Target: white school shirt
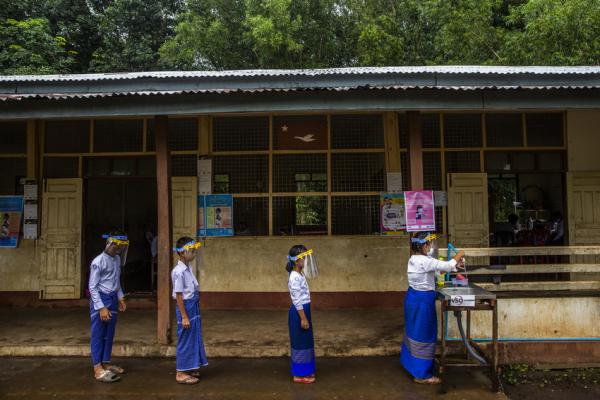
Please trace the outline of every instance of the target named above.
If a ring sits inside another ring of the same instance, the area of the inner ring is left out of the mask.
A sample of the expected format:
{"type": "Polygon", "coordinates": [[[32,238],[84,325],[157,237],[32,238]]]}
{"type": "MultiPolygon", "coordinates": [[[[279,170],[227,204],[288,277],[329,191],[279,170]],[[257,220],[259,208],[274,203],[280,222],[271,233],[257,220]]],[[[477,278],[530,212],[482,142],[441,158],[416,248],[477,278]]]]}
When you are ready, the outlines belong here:
{"type": "Polygon", "coordinates": [[[173,269],[171,274],[173,290],[172,295],[173,299],[176,299],[176,293],[183,293],[183,300],[192,299],[197,291],[199,290],[199,284],[191,269],[186,264],[179,260],[177,264],[173,269]]]}
{"type": "Polygon", "coordinates": [[[290,294],[291,299],[294,306],[297,310],[302,310],[304,304],[310,303],[310,293],[306,277],[302,274],[295,271],[291,271],[289,275],[288,283],[288,287],[290,294]]]}
{"type": "Polygon", "coordinates": [[[106,294],[112,294],[117,292],[119,301],[124,297],[120,283],[120,266],[121,262],[119,254],[113,257],[104,252],[92,260],[90,268],[90,274],[88,287],[95,311],[105,307],[101,299],[99,292],[106,294]]]}
{"type": "Polygon", "coordinates": [[[408,265],[408,280],[409,286],[415,290],[422,291],[428,291],[435,290],[435,272],[452,272],[456,271],[457,261],[453,259],[449,261],[441,261],[431,257],[423,255],[412,255],[409,260],[408,265]]]}

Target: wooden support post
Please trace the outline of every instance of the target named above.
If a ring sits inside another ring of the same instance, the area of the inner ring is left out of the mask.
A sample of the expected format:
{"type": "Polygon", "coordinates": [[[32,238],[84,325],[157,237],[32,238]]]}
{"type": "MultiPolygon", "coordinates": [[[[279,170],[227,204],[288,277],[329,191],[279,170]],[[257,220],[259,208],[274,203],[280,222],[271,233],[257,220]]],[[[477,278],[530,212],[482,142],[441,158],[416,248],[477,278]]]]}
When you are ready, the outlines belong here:
{"type": "MultiPolygon", "coordinates": [[[[384,120],[384,135],[385,145],[386,167],[386,172],[401,172],[400,147],[399,138],[398,115],[396,112],[385,112],[383,116],[384,120]]],[[[403,177],[403,179],[407,179],[409,177],[403,177]]]]}
{"type": "Polygon", "coordinates": [[[423,160],[422,145],[421,122],[421,114],[417,111],[409,111],[407,114],[407,119],[409,134],[409,151],[410,163],[411,185],[411,190],[422,190],[424,186],[423,160]]]}
{"type": "Polygon", "coordinates": [[[37,179],[39,169],[38,164],[38,143],[36,131],[36,121],[32,120],[27,121],[26,129],[27,135],[26,139],[27,157],[27,179],[37,179]]]}
{"type": "Polygon", "coordinates": [[[157,273],[157,335],[158,343],[164,345],[169,344],[171,335],[170,300],[170,280],[169,273],[171,265],[172,245],[171,200],[171,182],[170,155],[168,145],[168,116],[155,116],[155,132],[157,179],[157,203],[158,219],[157,230],[158,240],[157,273]]]}

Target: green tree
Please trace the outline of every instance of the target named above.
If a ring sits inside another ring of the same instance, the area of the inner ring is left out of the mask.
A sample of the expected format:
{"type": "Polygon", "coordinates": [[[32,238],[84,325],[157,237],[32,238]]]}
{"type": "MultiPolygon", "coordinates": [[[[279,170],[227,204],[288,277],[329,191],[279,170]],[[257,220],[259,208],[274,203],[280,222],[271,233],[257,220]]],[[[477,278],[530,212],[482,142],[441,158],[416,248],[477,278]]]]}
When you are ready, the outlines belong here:
{"type": "Polygon", "coordinates": [[[24,20],[6,19],[0,23],[0,71],[4,74],[37,74],[68,73],[75,60],[72,54],[66,50],[66,39],[60,36],[53,36],[47,20],[43,18],[30,18],[24,20]]]}
{"type": "Polygon", "coordinates": [[[98,4],[103,14],[100,15],[99,30],[102,38],[99,46],[93,53],[90,69],[94,71],[106,72],[158,70],[159,50],[160,46],[173,34],[175,20],[183,2],[179,0],[155,0],[150,2],[143,0],[115,0],[110,2],[103,8],[103,3],[98,4]]]}
{"type": "Polygon", "coordinates": [[[596,0],[530,0],[522,4],[513,7],[507,20],[509,28],[506,39],[503,44],[502,53],[507,64],[522,65],[600,65],[600,2],[596,0]]]}

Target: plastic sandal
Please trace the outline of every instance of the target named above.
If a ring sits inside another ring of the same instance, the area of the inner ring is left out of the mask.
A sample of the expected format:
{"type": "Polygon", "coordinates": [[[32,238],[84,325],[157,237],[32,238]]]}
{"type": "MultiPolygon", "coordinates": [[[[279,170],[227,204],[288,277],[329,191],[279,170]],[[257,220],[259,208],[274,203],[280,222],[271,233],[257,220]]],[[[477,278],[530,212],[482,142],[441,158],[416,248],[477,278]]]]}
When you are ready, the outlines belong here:
{"type": "Polygon", "coordinates": [[[432,377],[425,379],[419,379],[415,378],[414,381],[415,382],[421,384],[425,384],[436,385],[441,383],[441,381],[439,377],[432,376],[432,377]]]}
{"type": "Polygon", "coordinates": [[[118,366],[114,365],[109,365],[105,366],[105,369],[115,374],[121,374],[125,373],[125,370],[122,368],[118,366]]]}
{"type": "Polygon", "coordinates": [[[306,377],[293,377],[293,381],[294,383],[311,384],[315,382],[315,377],[311,377],[310,376],[306,377]]]}
{"type": "Polygon", "coordinates": [[[95,378],[98,381],[104,383],[113,383],[118,381],[122,378],[119,376],[112,372],[108,370],[104,370],[99,376],[95,378]]]}
{"type": "Polygon", "coordinates": [[[177,380],[178,385],[179,384],[192,385],[199,383],[199,379],[190,375],[189,375],[184,378],[185,379],[179,380],[177,380]]]}

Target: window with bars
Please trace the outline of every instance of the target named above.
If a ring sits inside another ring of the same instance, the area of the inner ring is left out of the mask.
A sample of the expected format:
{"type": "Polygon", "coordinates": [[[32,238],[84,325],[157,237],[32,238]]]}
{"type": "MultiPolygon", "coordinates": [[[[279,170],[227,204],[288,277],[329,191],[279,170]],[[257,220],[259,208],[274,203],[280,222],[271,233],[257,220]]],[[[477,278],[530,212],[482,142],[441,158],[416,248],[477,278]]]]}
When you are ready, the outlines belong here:
{"type": "Polygon", "coordinates": [[[313,234],[327,234],[327,196],[275,196],[273,199],[273,231],[274,235],[290,235],[313,234]]]}
{"type": "Polygon", "coordinates": [[[47,121],[45,127],[45,134],[44,145],[46,153],[88,153],[90,150],[90,120],[61,120],[59,121],[47,121]]]}
{"type": "Polygon", "coordinates": [[[327,154],[287,154],[285,155],[273,155],[273,192],[283,193],[288,192],[327,192],[327,154]]]}
{"type": "Polygon", "coordinates": [[[139,119],[128,119],[124,120],[114,119],[109,119],[105,120],[94,120],[94,152],[143,152],[143,120],[139,119]]]}
{"type": "Polygon", "coordinates": [[[44,157],[44,165],[43,169],[45,178],[75,178],[79,177],[79,157],[44,157]]]}
{"type": "Polygon", "coordinates": [[[268,205],[269,207],[269,201],[268,197],[244,197],[242,198],[234,198],[234,214],[235,234],[239,236],[255,236],[268,235],[269,231],[269,226],[268,222],[269,214],[268,205]]]}
{"type": "Polygon", "coordinates": [[[440,115],[438,114],[425,113],[421,115],[421,121],[422,143],[423,148],[437,148],[441,147],[440,126],[440,115]]]}
{"type": "Polygon", "coordinates": [[[26,153],[27,149],[27,145],[26,122],[18,121],[0,121],[0,154],[13,154],[26,153]]]}

